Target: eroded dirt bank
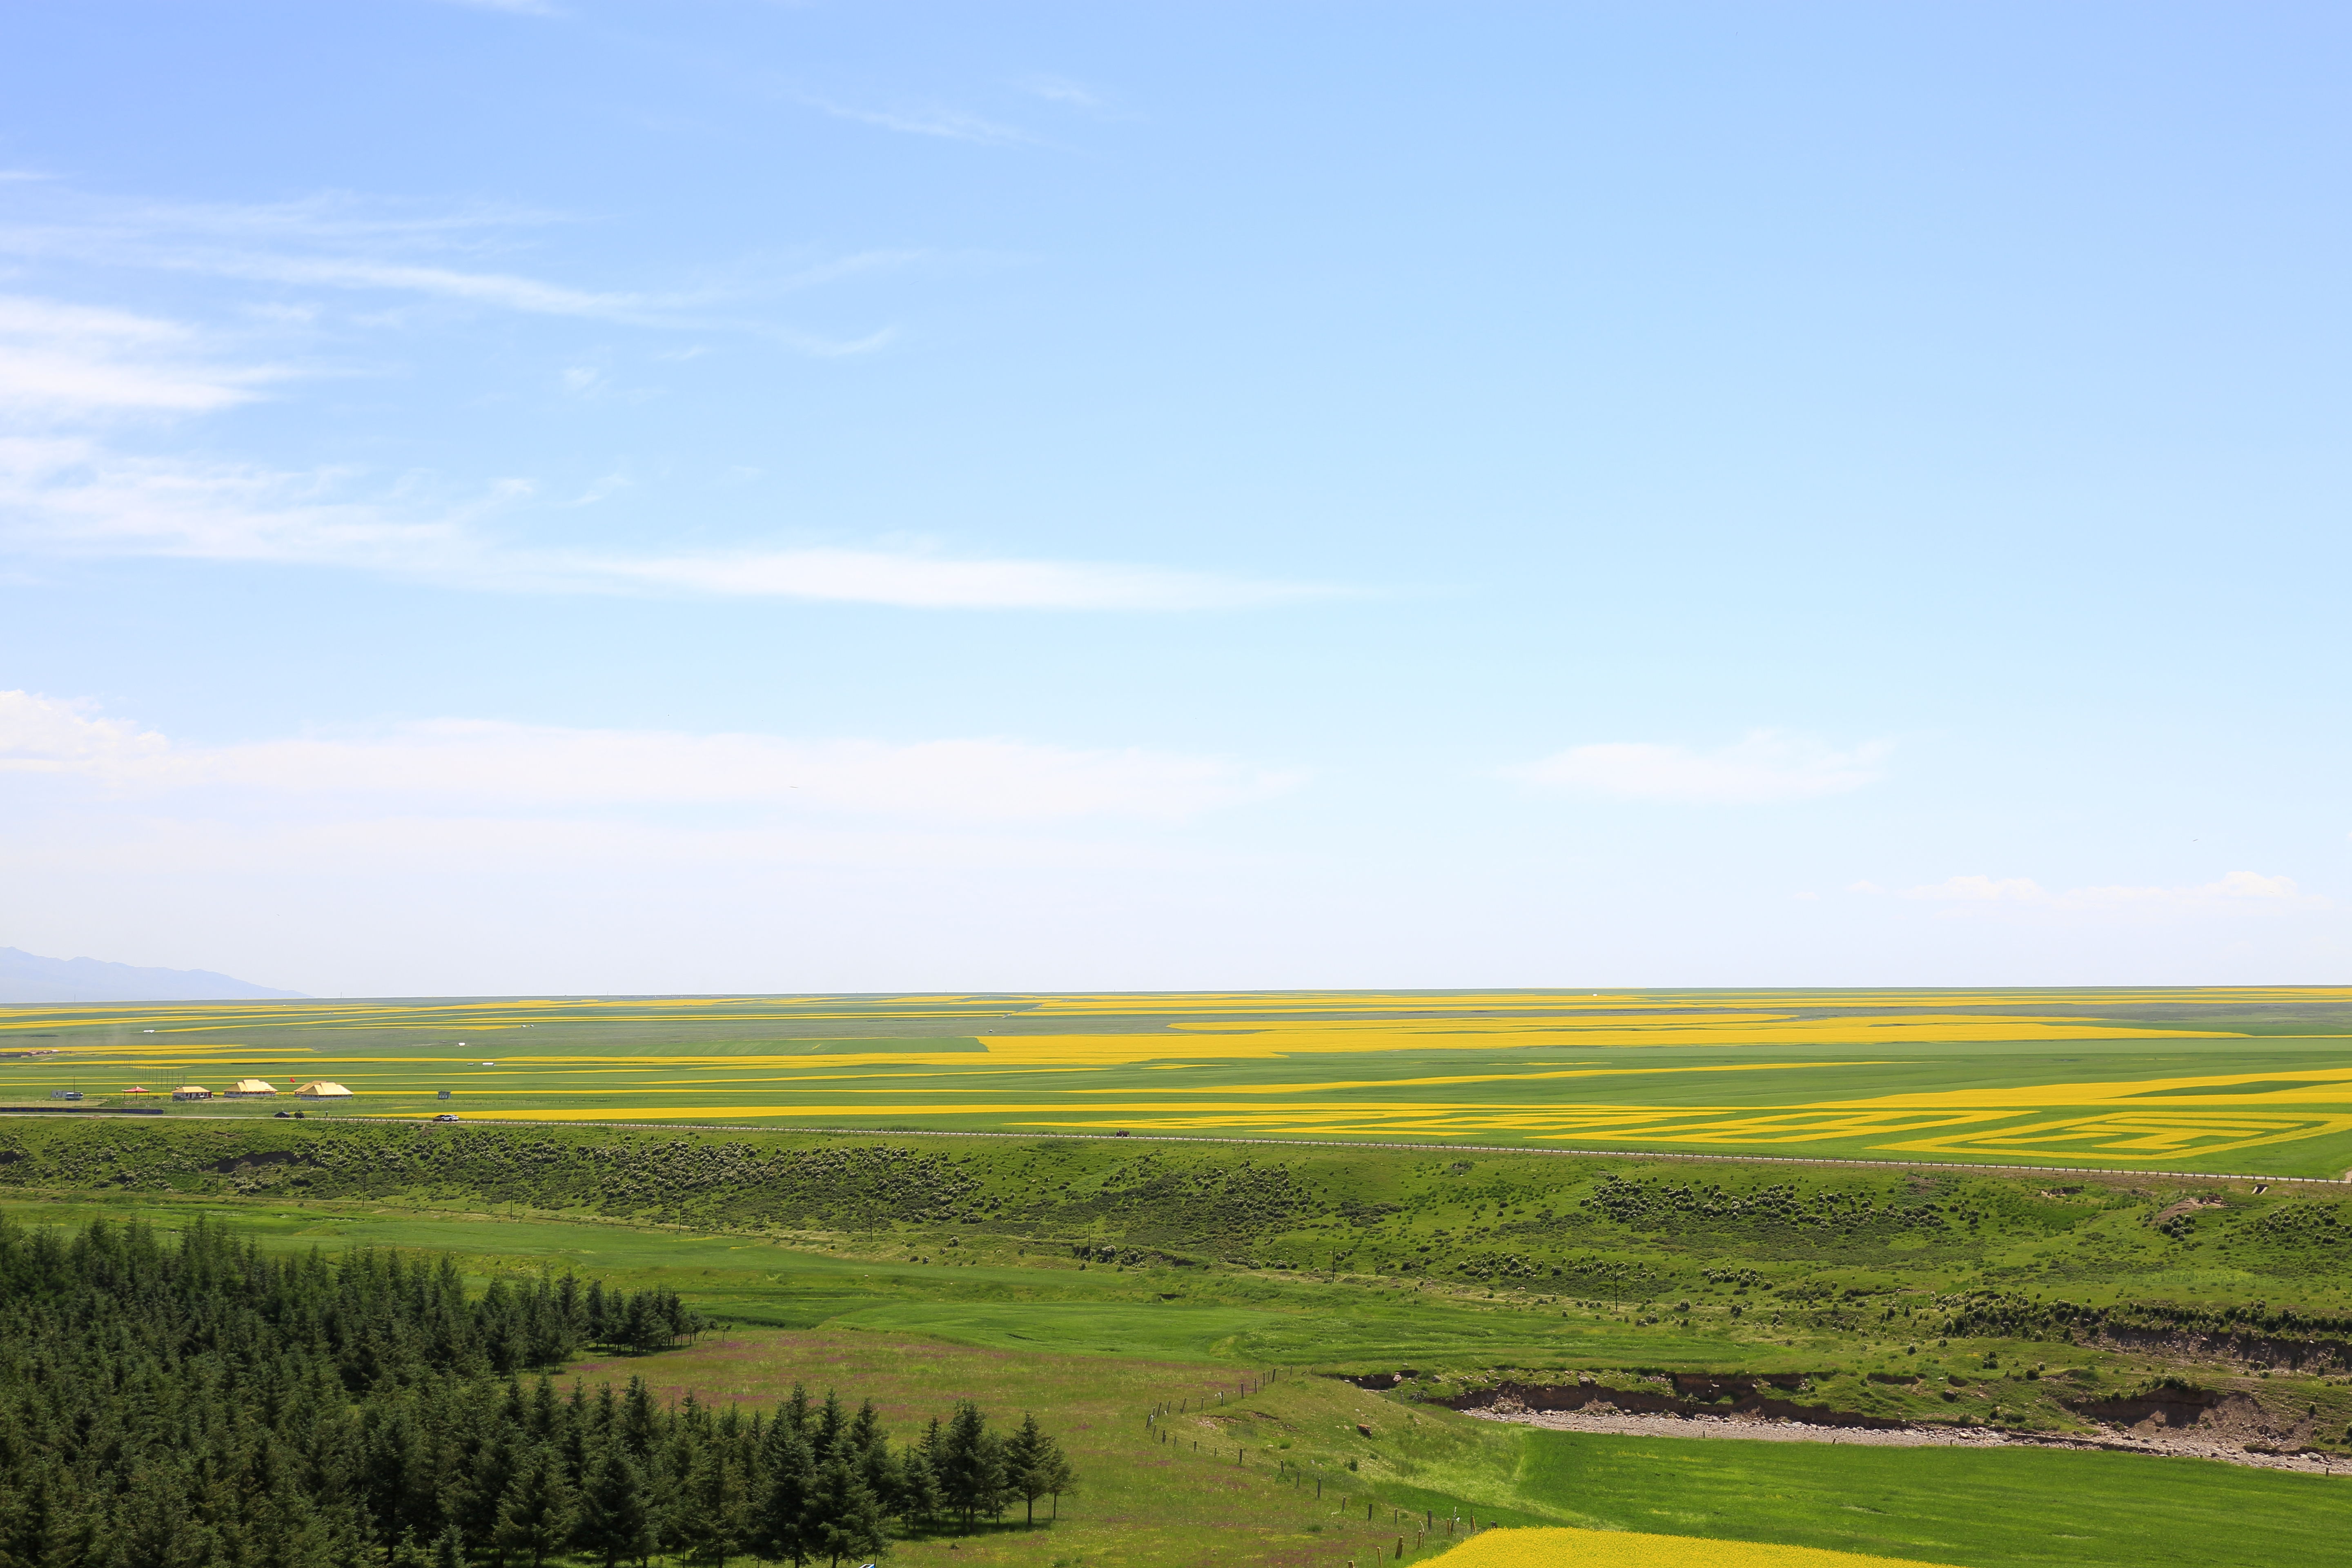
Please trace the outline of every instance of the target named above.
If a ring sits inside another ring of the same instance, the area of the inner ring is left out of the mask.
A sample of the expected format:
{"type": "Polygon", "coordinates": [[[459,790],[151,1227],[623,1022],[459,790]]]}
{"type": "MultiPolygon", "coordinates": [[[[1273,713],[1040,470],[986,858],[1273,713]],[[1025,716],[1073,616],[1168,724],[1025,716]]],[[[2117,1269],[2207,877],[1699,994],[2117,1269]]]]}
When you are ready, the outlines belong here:
{"type": "Polygon", "coordinates": [[[2241,1465],[2352,1477],[2344,1461],[2327,1455],[2252,1449],[2220,1435],[2151,1429],[2119,1429],[2093,1437],[2033,1436],[1979,1428],[1889,1423],[1863,1426],[1815,1423],[1783,1416],[1663,1414],[1623,1410],[1601,1400],[1567,1409],[1538,1409],[1506,1398],[1486,1405],[1464,1407],[1464,1413],[1483,1419],[1559,1430],[1686,1439],[1717,1438],[1906,1447],[2032,1447],[2130,1452],[2203,1458],[2241,1465]]]}

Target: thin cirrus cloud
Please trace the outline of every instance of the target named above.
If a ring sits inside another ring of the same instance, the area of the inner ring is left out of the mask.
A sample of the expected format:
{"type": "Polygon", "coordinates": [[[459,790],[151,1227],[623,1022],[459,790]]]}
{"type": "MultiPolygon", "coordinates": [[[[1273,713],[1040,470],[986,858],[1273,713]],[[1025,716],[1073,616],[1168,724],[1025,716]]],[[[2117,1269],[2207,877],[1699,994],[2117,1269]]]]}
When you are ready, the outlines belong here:
{"type": "Polygon", "coordinates": [[[1156,611],[1253,607],[1332,595],[1333,588],[1149,565],[951,555],[922,549],[751,548],[693,553],[575,551],[522,546],[497,539],[484,525],[531,498],[530,484],[508,480],[454,501],[394,484],[353,500],[353,477],[331,471],[289,472],[250,464],[127,455],[70,429],[110,416],[205,414],[251,397],[278,373],[267,365],[221,370],[189,361],[194,331],[143,316],[0,299],[0,349],[30,344],[24,354],[0,353],[0,400],[23,433],[0,437],[0,542],[22,554],[76,557],[151,557],[332,567],[482,591],[677,595],[876,604],[907,608],[1156,611]]]}
{"type": "Polygon", "coordinates": [[[1706,805],[1770,804],[1809,800],[1858,790],[1884,779],[1891,744],[1875,741],[1842,749],[1780,731],[1759,729],[1735,742],[1709,750],[1648,742],[1600,742],[1570,748],[1529,763],[1504,770],[1505,776],[1528,784],[1620,799],[1706,805]]]}
{"type": "Polygon", "coordinates": [[[742,826],[670,822],[609,814],[526,816],[481,810],[469,814],[401,812],[327,816],[268,814],[232,821],[215,816],[86,817],[50,822],[40,834],[0,838],[0,870],[83,886],[92,875],[315,876],[325,867],[344,877],[362,868],[397,879],[425,877],[445,891],[451,879],[525,871],[554,880],[592,869],[600,882],[622,867],[665,878],[690,866],[739,873],[748,867],[837,868],[936,874],[943,870],[1133,872],[1164,870],[1193,862],[1182,848],[1143,836],[1013,830],[1001,823],[794,822],[742,826]]]}
{"type": "Polygon", "coordinates": [[[530,548],[505,543],[482,530],[483,521],[530,494],[528,486],[509,483],[419,521],[399,500],[364,503],[338,499],[339,476],[286,474],[249,466],[122,457],[82,439],[0,439],[0,534],[21,553],[64,557],[154,557],[356,570],[476,591],[562,594],[673,595],[866,604],[916,609],[1170,612],[1251,608],[1335,596],[1341,589],[1145,565],[1029,559],[959,557],[919,550],[816,548],[646,554],[530,548]]]}
{"type": "Polygon", "coordinates": [[[562,14],[556,8],[541,0],[442,0],[446,4],[452,4],[465,8],[494,11],[532,16],[551,17],[562,14]]]}
{"type": "Polygon", "coordinates": [[[1029,77],[1019,84],[1023,90],[1036,98],[1078,109],[1091,110],[1102,108],[1106,100],[1101,95],[1087,88],[1066,79],[1046,75],[1029,77]]]}
{"type": "Polygon", "coordinates": [[[836,549],[807,549],[689,557],[574,560],[569,569],[623,582],[727,596],[775,596],[887,605],[909,608],[966,608],[1162,611],[1256,607],[1331,595],[1335,590],[1314,585],[1271,583],[1163,568],[1055,561],[961,559],[915,553],[836,549]]]}
{"type": "Polygon", "coordinates": [[[415,808],[775,807],[919,819],[1027,821],[1105,817],[1169,822],[1272,797],[1298,786],[1303,775],[1215,758],[1136,749],[1076,749],[986,738],[893,743],[860,739],[803,740],[765,734],[595,730],[457,720],[429,721],[355,735],[289,738],[216,746],[181,746],[151,730],[29,691],[0,692],[0,773],[80,780],[117,796],[218,789],[318,798],[389,800],[415,808]]]}
{"type": "Polygon", "coordinates": [[[1023,131],[959,110],[937,105],[910,108],[873,109],[846,104],[821,95],[797,94],[797,101],[829,117],[913,135],[985,145],[1034,144],[1038,139],[1023,131]]]}
{"type": "MultiPolygon", "coordinates": [[[[655,329],[737,331],[818,357],[841,358],[869,353],[894,341],[897,330],[885,326],[854,338],[829,338],[725,312],[730,295],[723,290],[653,293],[583,289],[516,274],[364,258],[227,254],[184,256],[164,265],[252,280],[414,294],[531,314],[573,317],[655,329]]],[[[921,252],[877,249],[833,258],[760,281],[759,292],[785,292],[901,264],[919,258],[921,252]]]]}
{"type": "MultiPolygon", "coordinates": [[[[157,318],[41,299],[0,298],[0,406],[14,428],[0,436],[0,546],[31,557],[148,557],[300,565],[366,572],[477,591],[665,595],[869,604],[923,609],[1167,611],[1253,607],[1332,596],[1336,588],[1147,564],[956,554],[923,548],[750,547],[694,552],[543,548],[499,538],[486,525],[532,498],[530,482],[503,480],[454,500],[395,480],[361,496],[359,477],[333,471],[289,472],[250,463],[129,455],[76,430],[127,416],[203,416],[253,400],[294,374],[277,363],[228,363],[215,333],[157,318]]],[[[198,270],[276,282],[408,291],[523,312],[680,326],[716,296],[583,290],[506,271],[452,266],[436,253],[477,251],[547,216],[499,209],[405,212],[342,197],[252,206],[96,204],[66,195],[59,220],[0,229],[0,253],[198,270]]],[[[819,262],[766,286],[805,288],[911,259],[916,252],[871,252],[819,262]]],[[[857,340],[818,342],[757,321],[747,327],[821,355],[863,353],[888,341],[888,328],[857,340]]]]}
{"type": "MultiPolygon", "coordinates": [[[[2324,910],[2334,906],[2326,896],[2303,893],[2292,878],[2235,870],[2212,882],[2188,886],[2088,886],[2053,891],[2032,879],[1964,875],[1905,890],[1903,898],[1945,905],[1947,913],[1955,915],[2030,911],[2178,915],[2217,913],[2240,915],[2324,910]]],[[[1852,891],[1877,891],[1869,884],[1857,884],[1852,891]]]]}
{"type": "Polygon", "coordinates": [[[214,412],[253,400],[261,385],[283,376],[284,371],[268,364],[226,365],[204,353],[201,334],[180,323],[132,313],[23,297],[0,297],[0,408],[13,417],[47,423],[131,414],[188,415],[214,412]]]}
{"type": "Polygon", "coordinates": [[[870,249],[743,270],[725,282],[685,289],[597,289],[470,263],[485,254],[512,251],[529,234],[565,221],[562,215],[492,205],[419,212],[341,195],[257,205],[161,203],[93,196],[61,189],[50,195],[46,212],[0,226],[0,252],[30,263],[60,262],[210,276],[261,283],[436,299],[528,314],[586,319],[654,329],[736,331],[825,357],[871,351],[893,336],[887,326],[845,339],[822,337],[748,313],[751,302],[925,260],[919,249],[870,249]]]}

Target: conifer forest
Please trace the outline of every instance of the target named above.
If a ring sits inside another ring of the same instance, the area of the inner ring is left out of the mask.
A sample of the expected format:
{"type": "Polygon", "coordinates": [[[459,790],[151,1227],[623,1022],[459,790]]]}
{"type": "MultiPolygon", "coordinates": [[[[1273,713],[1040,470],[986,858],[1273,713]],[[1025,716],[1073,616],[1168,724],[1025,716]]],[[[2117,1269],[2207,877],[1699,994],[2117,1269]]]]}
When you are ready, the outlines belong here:
{"type": "Polygon", "coordinates": [[[620,1388],[550,1375],[584,1351],[644,1355],[688,1341],[709,1326],[672,1291],[611,1292],[565,1275],[469,1292],[452,1261],[375,1249],[269,1255],[203,1222],[168,1240],[142,1225],[99,1221],[68,1234],[0,1220],[0,1568],[309,1568],[371,1563],[399,1568],[681,1563],[866,1563],[887,1552],[892,1537],[1054,1510],[1077,1481],[1057,1443],[1031,1416],[1001,1432],[969,1401],[931,1420],[917,1440],[893,1447],[871,1401],[835,1389],[815,1399],[801,1389],[772,1410],[656,1400],[637,1375],[620,1388]]]}

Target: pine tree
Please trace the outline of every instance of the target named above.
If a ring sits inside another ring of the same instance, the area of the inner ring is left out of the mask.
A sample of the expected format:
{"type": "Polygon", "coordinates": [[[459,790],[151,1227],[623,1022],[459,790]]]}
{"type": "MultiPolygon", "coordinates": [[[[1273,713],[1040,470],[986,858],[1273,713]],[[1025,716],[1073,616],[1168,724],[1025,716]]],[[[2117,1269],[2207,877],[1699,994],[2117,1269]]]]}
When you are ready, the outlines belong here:
{"type": "Polygon", "coordinates": [[[562,1553],[570,1542],[575,1514],[575,1500],[557,1456],[546,1447],[538,1447],[524,1457],[499,1503],[492,1541],[500,1550],[526,1553],[531,1568],[541,1568],[551,1555],[562,1553]]]}
{"type": "Polygon", "coordinates": [[[804,1564],[813,1552],[808,1527],[814,1465],[803,1431],[783,1415],[768,1427],[762,1446],[761,1466],[763,1486],[751,1534],[757,1551],[772,1560],[804,1564]]]}
{"type": "Polygon", "coordinates": [[[1057,1442],[1048,1436],[1045,1455],[1039,1470],[1039,1479],[1045,1491],[1053,1497],[1054,1505],[1052,1518],[1057,1521],[1059,1501],[1062,1495],[1078,1491],[1079,1478],[1057,1442]]]}
{"type": "Polygon", "coordinates": [[[579,1519],[573,1537],[576,1548],[601,1558],[605,1568],[614,1568],[622,1558],[641,1558],[650,1555],[654,1546],[644,1477],[622,1448],[607,1445],[593,1462],[580,1500],[579,1519]]]}
{"type": "MultiPolygon", "coordinates": [[[[945,1504],[930,1459],[931,1447],[911,1443],[900,1456],[898,1466],[898,1488],[897,1512],[910,1523],[929,1523],[945,1504]]],[[[935,1433],[939,1425],[934,1419],[930,1426],[935,1433]]]]}
{"type": "Polygon", "coordinates": [[[470,1542],[489,1541],[495,1535],[504,1498],[520,1470],[515,1430],[499,1420],[490,1437],[475,1455],[467,1483],[455,1499],[462,1510],[457,1518],[462,1536],[470,1542]]]}
{"type": "Polygon", "coordinates": [[[960,1514],[968,1528],[982,1514],[1001,1511],[1004,1485],[1002,1447],[986,1429],[985,1418],[972,1401],[961,1402],[940,1436],[934,1468],[946,1504],[960,1514]]]}
{"type": "Polygon", "coordinates": [[[652,1453],[656,1423],[650,1393],[640,1376],[633,1375],[628,1384],[621,1415],[620,1426],[623,1442],[634,1458],[643,1464],[652,1453]]]}
{"type": "Polygon", "coordinates": [[[715,1431],[705,1429],[695,1437],[680,1495],[680,1508],[674,1540],[692,1561],[723,1568],[728,1559],[742,1551],[753,1526],[743,1464],[715,1431]]]}
{"type": "Polygon", "coordinates": [[[886,1552],[888,1544],[881,1506],[865,1482],[849,1452],[837,1450],[819,1469],[811,1496],[812,1554],[822,1553],[835,1568],[844,1557],[877,1557],[886,1552]]]}
{"type": "Polygon", "coordinates": [[[1033,1413],[1025,1413],[1021,1426],[1004,1444],[1005,1482],[1012,1494],[1023,1500],[1027,1509],[1026,1523],[1034,1528],[1034,1502],[1050,1489],[1045,1484],[1045,1468],[1052,1442],[1036,1422],[1033,1413]]]}
{"type": "Polygon", "coordinates": [[[556,1434],[560,1415],[559,1404],[551,1379],[542,1373],[536,1381],[530,1398],[529,1426],[532,1437],[542,1443],[549,1442],[556,1434]]]}
{"type": "Polygon", "coordinates": [[[876,1500],[886,1518],[904,1515],[907,1511],[907,1483],[898,1461],[878,1432],[870,1446],[850,1449],[862,1480],[876,1500]]]}
{"type": "Polygon", "coordinates": [[[829,1388],[815,1420],[815,1426],[811,1437],[812,1449],[821,1463],[835,1455],[847,1425],[847,1420],[836,1391],[829,1388]]]}

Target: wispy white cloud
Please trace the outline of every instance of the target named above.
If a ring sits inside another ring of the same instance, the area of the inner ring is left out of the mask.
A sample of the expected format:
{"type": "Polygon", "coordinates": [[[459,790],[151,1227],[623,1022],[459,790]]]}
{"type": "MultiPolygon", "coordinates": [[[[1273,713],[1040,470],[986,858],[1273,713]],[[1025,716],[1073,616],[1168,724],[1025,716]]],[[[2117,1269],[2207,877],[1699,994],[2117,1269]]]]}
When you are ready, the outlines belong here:
{"type": "Polygon", "coordinates": [[[551,17],[562,14],[555,6],[541,0],[440,0],[444,4],[455,5],[467,8],[488,10],[534,16],[551,17]]]}
{"type": "Polygon", "coordinates": [[[1278,795],[1297,785],[1300,775],[1215,758],[1138,749],[1071,749],[988,738],[891,743],[858,739],[809,741],[767,734],[594,730],[446,719],[359,733],[192,747],[79,705],[18,691],[0,692],[0,773],[75,774],[122,794],[231,789],[310,797],[362,798],[446,807],[504,806],[541,812],[593,807],[736,805],[940,820],[1015,821],[1107,817],[1171,821],[1278,795]]]}
{"type": "Polygon", "coordinates": [[[395,500],[361,503],[337,498],[343,477],[331,471],[295,475],[251,465],[124,456],[85,437],[0,437],[0,539],[21,552],[68,556],[137,556],[328,564],[423,575],[459,570],[479,552],[467,528],[467,516],[504,499],[498,493],[426,521],[398,516],[395,500]]]}
{"type": "Polygon", "coordinates": [[[798,101],[826,115],[903,133],[980,144],[1034,144],[1038,139],[1023,131],[960,110],[934,105],[913,108],[873,109],[849,105],[822,96],[800,94],[798,101]]]}
{"type": "Polygon", "coordinates": [[[226,253],[188,258],[177,264],[190,269],[268,281],[416,293],[464,300],[526,312],[637,321],[652,319],[661,313],[708,302],[707,297],[694,294],[650,294],[580,289],[509,273],[467,271],[449,268],[352,258],[293,257],[226,253]]]}
{"type": "Polygon", "coordinates": [[[205,353],[197,332],[181,324],[146,316],[20,297],[0,297],[0,408],[15,418],[50,421],[131,413],[187,414],[211,412],[251,400],[259,386],[286,374],[268,364],[228,364],[205,353]]]}
{"type": "Polygon", "coordinates": [[[1760,729],[1730,744],[1708,751],[1649,742],[1601,742],[1570,748],[1529,763],[1505,770],[1506,776],[1537,786],[1570,789],[1622,799],[1700,804],[1764,804],[1806,800],[1858,790],[1884,778],[1891,744],[1875,741],[1841,750],[1801,736],[1760,729]]]}
{"type": "MultiPolygon", "coordinates": [[[[1150,565],[960,553],[940,549],[751,545],[701,552],[548,547],[516,541],[514,522],[538,487],[516,479],[454,489],[443,481],[127,453],[91,432],[123,415],[199,416],[247,402],[294,373],[279,363],[227,351],[236,338],[154,317],[40,299],[0,296],[0,546],[20,557],[155,557],[331,567],[486,591],[699,595],[864,603],[921,608],[1184,610],[1274,605],[1328,595],[1328,588],[1150,565]]],[[[266,249],[218,252],[208,264],[254,276],[436,291],[523,311],[619,317],[687,304],[690,297],[604,293],[562,289],[515,274],[399,261],[270,253],[266,249]]],[[[389,216],[325,201],[258,208],[175,210],[168,219],[204,232],[431,244],[504,221],[508,214],[389,216]]],[[[566,369],[561,384],[576,397],[640,397],[593,362],[566,369]]],[[[803,275],[817,281],[887,261],[878,255],[823,263],[803,275]]],[[[862,353],[887,340],[887,331],[855,342],[801,344],[818,353],[862,353]]],[[[270,326],[300,331],[310,324],[298,313],[270,326]]],[[[610,482],[579,499],[610,494],[610,482]]]]}
{"type": "Polygon", "coordinates": [[[0,772],[34,773],[92,772],[111,774],[149,763],[170,751],[167,738],[126,721],[99,717],[90,704],[49,699],[22,690],[0,690],[0,772]]]}
{"type": "Polygon", "coordinates": [[[2053,891],[2027,878],[1997,879],[1980,874],[1955,876],[1942,882],[1906,889],[1902,897],[1948,905],[1950,912],[2037,911],[2161,915],[2253,914],[2331,909],[2334,903],[2325,896],[2302,892],[2292,878],[2237,870],[2211,882],[2190,886],[2089,886],[2053,891]]]}
{"type": "Polygon", "coordinates": [[[484,526],[532,495],[533,486],[511,479],[456,501],[403,492],[353,500],[352,477],[330,471],[297,474],[243,465],[124,457],[84,438],[0,438],[0,540],[25,554],[76,557],[139,556],[315,566],[365,571],[474,590],[542,593],[661,594],[874,604],[915,608],[1176,611],[1255,607],[1332,596],[1334,588],[1145,565],[946,554],[919,550],[815,548],[652,553],[540,548],[502,542],[484,526]]]}
{"type": "Polygon", "coordinates": [[[838,339],[781,325],[756,313],[757,302],[923,259],[922,251],[878,248],[778,265],[738,266],[721,280],[667,290],[596,289],[550,280],[486,261],[520,248],[525,236],[566,220],[562,215],[499,205],[420,209],[334,194],[276,204],[184,204],[103,198],[61,190],[42,215],[0,225],[0,253],[25,258],[185,273],[304,288],[410,296],[536,315],[587,319],[656,329],[730,331],[760,337],[819,355],[865,352],[888,340],[887,329],[838,339]]]}
{"type": "Polygon", "coordinates": [[[570,558],[559,568],[594,580],[730,596],[771,596],[891,605],[914,608],[999,608],[1166,611],[1255,607],[1329,595],[1332,590],[1316,585],[1266,582],[1160,567],[1041,560],[957,558],[927,553],[824,548],[656,558],[570,558]]]}
{"type": "Polygon", "coordinates": [[[1050,75],[1039,75],[1028,78],[1020,84],[1023,90],[1039,99],[1081,109],[1095,109],[1103,107],[1105,100],[1099,94],[1066,79],[1050,75]]]}
{"type": "MultiPolygon", "coordinates": [[[[312,880],[329,868],[337,879],[373,873],[379,893],[418,879],[435,881],[441,900],[453,879],[529,873],[544,899],[550,879],[578,878],[590,868],[602,887],[619,872],[661,886],[682,871],[716,876],[698,885],[692,905],[747,929],[776,917],[774,891],[746,897],[739,877],[751,868],[823,868],[900,872],[925,879],[959,871],[1161,871],[1199,861],[1200,855],[1134,828],[1108,834],[1068,824],[896,824],[848,819],[741,826],[574,815],[360,813],[327,817],[259,814],[247,818],[142,812],[50,817],[40,833],[0,837],[0,874],[57,878],[56,886],[87,888],[93,876],[121,876],[148,888],[173,877],[243,879],[263,873],[312,880]]],[[[537,918],[558,923],[572,915],[558,892],[537,918]]]]}

